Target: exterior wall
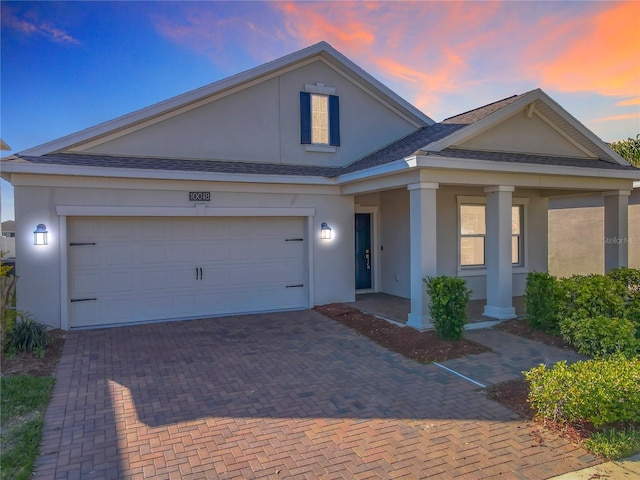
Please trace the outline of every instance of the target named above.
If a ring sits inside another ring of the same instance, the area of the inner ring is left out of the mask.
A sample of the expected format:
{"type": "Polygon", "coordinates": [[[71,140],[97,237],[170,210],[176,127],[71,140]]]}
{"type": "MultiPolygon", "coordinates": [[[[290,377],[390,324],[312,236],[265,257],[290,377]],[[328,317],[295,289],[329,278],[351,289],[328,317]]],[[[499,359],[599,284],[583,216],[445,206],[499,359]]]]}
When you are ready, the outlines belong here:
{"type": "Polygon", "coordinates": [[[386,293],[410,299],[410,249],[409,226],[409,193],[407,188],[384,191],[380,193],[381,203],[381,245],[384,249],[380,252],[381,260],[381,290],[386,293]]]}
{"type": "MultiPolygon", "coordinates": [[[[305,186],[297,187],[282,185],[271,187],[243,184],[229,185],[198,182],[126,181],[93,181],[104,186],[100,188],[90,187],[91,180],[85,179],[88,183],[86,187],[55,186],[51,187],[15,185],[17,254],[16,267],[21,276],[17,289],[17,307],[35,315],[39,320],[58,328],[61,324],[61,252],[60,241],[64,242],[64,232],[60,228],[60,218],[56,212],[56,206],[87,206],[126,207],[131,206],[164,208],[181,207],[195,207],[188,199],[188,190],[212,191],[211,207],[288,208],[315,208],[316,216],[312,217],[313,253],[313,295],[315,304],[353,301],[355,297],[354,288],[353,217],[354,213],[353,196],[340,196],[334,188],[305,186]],[[33,230],[38,223],[46,223],[49,233],[49,244],[45,246],[33,246],[33,230]],[[327,222],[333,230],[333,240],[320,241],[320,222],[327,222]]],[[[82,181],[70,179],[80,185],[82,181]]]]}
{"type": "Polygon", "coordinates": [[[587,157],[586,153],[569,142],[534,113],[531,118],[527,118],[524,110],[493,127],[489,131],[481,133],[460,146],[467,148],[485,150],[502,151],[541,154],[549,154],[565,156],[587,157]]]}
{"type": "MultiPolygon", "coordinates": [[[[410,267],[409,250],[409,192],[405,188],[380,192],[381,224],[381,244],[384,249],[381,253],[381,291],[406,298],[410,297],[409,271],[410,267]]],[[[458,196],[476,196],[484,199],[485,194],[482,188],[451,186],[441,185],[437,193],[437,206],[438,210],[437,225],[437,251],[438,273],[442,275],[464,277],[473,292],[473,299],[486,299],[486,269],[470,270],[462,271],[458,266],[458,196]]],[[[529,271],[547,271],[547,199],[532,190],[516,190],[513,198],[527,198],[525,210],[525,266],[521,268],[514,268],[513,281],[513,296],[523,295],[526,284],[526,276],[529,271]]]]}
{"type": "Polygon", "coordinates": [[[345,165],[413,131],[416,127],[322,61],[317,61],[232,93],[223,94],[206,104],[115,139],[81,150],[87,153],[174,158],[216,159],[220,160],[334,166],[345,165]],[[300,144],[300,117],[299,92],[305,90],[305,84],[315,84],[322,81],[327,87],[335,87],[340,100],[341,146],[333,153],[307,152],[306,146],[300,144]]]}
{"type": "MultiPolygon", "coordinates": [[[[603,243],[604,221],[604,208],[597,205],[599,200],[601,205],[602,197],[589,197],[578,199],[567,199],[561,202],[553,202],[554,206],[572,205],[576,207],[556,208],[549,210],[549,272],[555,276],[564,277],[576,274],[602,274],[604,270],[604,247],[603,243]]],[[[629,233],[628,237],[629,267],[634,268],[640,268],[640,191],[636,190],[630,199],[629,211],[629,233]]]]}

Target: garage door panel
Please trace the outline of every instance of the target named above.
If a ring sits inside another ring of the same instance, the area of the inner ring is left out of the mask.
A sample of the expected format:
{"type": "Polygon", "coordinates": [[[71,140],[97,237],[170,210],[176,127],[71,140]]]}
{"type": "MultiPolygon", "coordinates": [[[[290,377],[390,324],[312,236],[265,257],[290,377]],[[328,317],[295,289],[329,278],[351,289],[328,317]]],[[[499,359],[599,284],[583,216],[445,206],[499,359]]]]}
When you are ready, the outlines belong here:
{"type": "Polygon", "coordinates": [[[68,247],[70,298],[97,298],[93,301],[70,303],[70,326],[90,326],[176,318],[197,317],[307,307],[308,289],[306,278],[306,246],[304,241],[305,221],[301,218],[71,218],[68,222],[68,242],[84,241],[96,242],[95,246],[68,247]]]}

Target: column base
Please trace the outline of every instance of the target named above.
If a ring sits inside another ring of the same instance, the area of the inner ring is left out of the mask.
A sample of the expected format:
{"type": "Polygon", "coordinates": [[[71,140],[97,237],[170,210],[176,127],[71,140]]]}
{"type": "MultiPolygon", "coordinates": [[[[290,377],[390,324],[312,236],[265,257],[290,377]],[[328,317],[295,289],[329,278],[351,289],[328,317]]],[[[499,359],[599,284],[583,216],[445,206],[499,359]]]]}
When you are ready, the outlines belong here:
{"type": "Polygon", "coordinates": [[[434,329],[430,316],[426,315],[417,314],[409,313],[408,317],[407,326],[411,327],[421,332],[434,329]]]}
{"type": "Polygon", "coordinates": [[[516,318],[515,309],[513,306],[507,307],[502,307],[487,305],[485,305],[483,315],[484,316],[501,320],[504,320],[516,318]]]}

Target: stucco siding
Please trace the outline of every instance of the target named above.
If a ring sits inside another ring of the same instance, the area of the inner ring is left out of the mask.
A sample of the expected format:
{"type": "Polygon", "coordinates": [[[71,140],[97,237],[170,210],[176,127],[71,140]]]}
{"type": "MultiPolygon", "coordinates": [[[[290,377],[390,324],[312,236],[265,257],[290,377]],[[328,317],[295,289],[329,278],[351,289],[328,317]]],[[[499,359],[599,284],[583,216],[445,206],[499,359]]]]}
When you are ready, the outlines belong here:
{"type": "Polygon", "coordinates": [[[82,150],[87,153],[101,154],[221,160],[332,166],[343,166],[415,130],[416,126],[343,75],[321,61],[317,61],[235,91],[220,94],[207,103],[184,111],[179,114],[82,150]],[[314,85],[319,82],[335,89],[335,94],[340,97],[340,117],[341,145],[332,153],[307,151],[307,146],[300,143],[300,113],[299,92],[305,91],[305,83],[314,85]]]}
{"type": "Polygon", "coordinates": [[[381,245],[383,249],[380,253],[381,261],[381,290],[386,293],[410,299],[410,252],[409,229],[409,192],[405,188],[385,191],[380,193],[381,205],[381,245]]]}
{"type": "Polygon", "coordinates": [[[527,118],[525,110],[514,115],[501,123],[461,144],[463,148],[498,151],[565,156],[586,157],[591,156],[570,142],[540,118],[537,114],[533,114],[531,118],[527,118]]]}
{"type": "MultiPolygon", "coordinates": [[[[180,207],[192,208],[195,216],[195,205],[188,201],[188,190],[179,182],[167,182],[162,189],[134,190],[119,188],[83,188],[16,186],[16,267],[21,276],[17,291],[18,308],[27,310],[40,320],[55,327],[61,327],[61,253],[60,243],[64,238],[56,208],[60,206],[105,207],[145,207],[158,209],[180,207]],[[45,246],[33,246],[33,230],[38,223],[45,223],[49,232],[49,244],[45,246]]],[[[354,301],[353,206],[353,197],[334,194],[330,189],[325,193],[303,194],[294,190],[290,193],[276,193],[276,188],[287,190],[284,186],[272,187],[273,192],[250,193],[250,186],[237,187],[244,192],[215,191],[215,187],[202,183],[199,190],[212,191],[212,207],[248,208],[257,210],[270,208],[293,209],[309,208],[315,210],[315,216],[311,217],[310,233],[313,238],[306,238],[307,242],[314,245],[310,266],[312,270],[312,288],[314,304],[354,301]],[[329,241],[320,239],[320,222],[327,222],[333,230],[334,238],[329,241]]]]}
{"type": "MultiPolygon", "coordinates": [[[[604,208],[600,206],[584,206],[577,208],[558,208],[549,210],[549,272],[553,275],[563,277],[579,274],[602,274],[604,270],[604,208]]],[[[628,207],[629,216],[628,249],[629,266],[633,268],[640,268],[640,204],[634,204],[628,207]]],[[[592,198],[572,199],[572,202],[555,202],[555,205],[590,205],[597,204],[602,197],[592,198]]],[[[639,191],[635,191],[630,200],[637,203],[639,191]]]]}

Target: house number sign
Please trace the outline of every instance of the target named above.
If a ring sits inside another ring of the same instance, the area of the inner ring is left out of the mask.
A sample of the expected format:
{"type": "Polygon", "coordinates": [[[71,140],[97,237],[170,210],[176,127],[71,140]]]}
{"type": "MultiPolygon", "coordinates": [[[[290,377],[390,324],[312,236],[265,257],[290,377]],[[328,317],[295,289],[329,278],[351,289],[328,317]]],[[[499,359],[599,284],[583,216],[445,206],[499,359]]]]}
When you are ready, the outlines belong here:
{"type": "Polygon", "coordinates": [[[210,201],[211,199],[211,193],[209,192],[189,192],[189,201],[210,201]]]}

